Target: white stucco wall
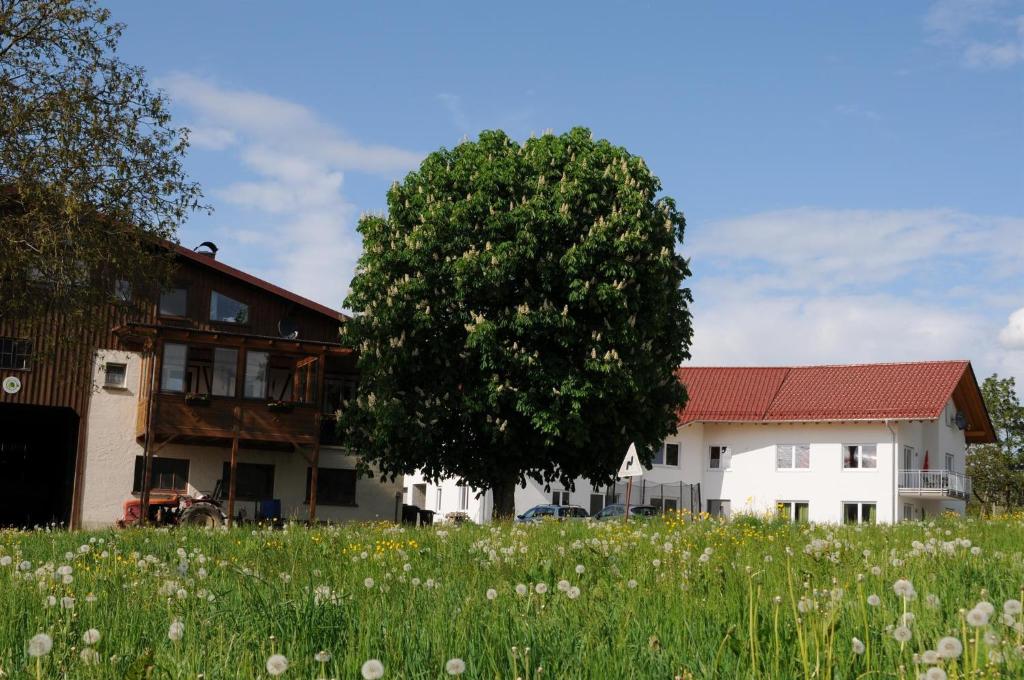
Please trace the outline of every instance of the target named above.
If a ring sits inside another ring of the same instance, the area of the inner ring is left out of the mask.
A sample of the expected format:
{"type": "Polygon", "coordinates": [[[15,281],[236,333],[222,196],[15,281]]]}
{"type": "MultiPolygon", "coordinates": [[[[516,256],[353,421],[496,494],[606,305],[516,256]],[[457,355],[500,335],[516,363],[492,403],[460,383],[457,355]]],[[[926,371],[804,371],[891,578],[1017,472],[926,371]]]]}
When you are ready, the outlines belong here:
{"type": "MultiPolygon", "coordinates": [[[[655,465],[634,483],[639,484],[701,483],[702,510],[708,510],[708,500],[729,500],[732,513],[773,513],[779,501],[807,502],[810,521],[839,523],[843,521],[843,502],[875,503],[877,522],[888,522],[902,518],[904,503],[910,503],[916,520],[923,509],[928,517],[948,509],[963,513],[965,502],[947,498],[919,498],[897,494],[897,466],[901,465],[900,453],[905,443],[916,448],[912,470],[922,467],[924,451],[929,451],[929,467],[934,470],[944,468],[946,451],[954,454],[954,471],[963,472],[965,449],[963,433],[939,421],[891,423],[892,431],[882,422],[771,424],[733,424],[697,423],[684,426],[666,441],[680,445],[679,466],[655,465]],[[776,444],[810,444],[810,467],[806,469],[776,469],[776,444]],[[843,469],[844,444],[872,444],[876,446],[877,468],[843,469]],[[729,469],[715,471],[709,467],[709,448],[713,445],[729,446],[732,452],[729,469]],[[893,431],[896,435],[897,458],[894,462],[893,431]]],[[[412,484],[426,484],[427,509],[436,510],[437,488],[441,489],[441,515],[457,509],[458,491],[456,479],[445,480],[440,486],[425,483],[420,475],[407,477],[406,503],[415,503],[412,484]]],[[[516,513],[521,513],[535,505],[552,502],[552,493],[533,481],[516,493],[516,513]]],[[[570,494],[570,503],[590,509],[591,484],[581,479],[570,494]]],[[[480,503],[471,499],[469,514],[475,522],[489,519],[489,493],[480,503]]],[[[641,502],[637,491],[633,503],[641,502]]],[[[551,491],[563,488],[555,483],[551,491]]]]}
{"type": "MultiPolygon", "coordinates": [[[[131,497],[136,456],[143,455],[143,448],[135,439],[136,412],[142,376],[141,357],[133,352],[100,350],[94,363],[96,389],[90,403],[83,483],[82,524],[85,529],[109,526],[123,516],[123,502],[131,497]],[[114,389],[102,387],[107,361],[127,364],[126,389],[114,389]]],[[[274,464],[274,496],[282,501],[282,515],[302,521],[308,517],[305,493],[307,463],[300,453],[239,449],[238,462],[274,464]]],[[[360,478],[356,483],[356,506],[335,506],[318,503],[317,518],[322,521],[350,521],[395,520],[396,497],[401,495],[403,481],[385,482],[370,478],[360,478]]],[[[161,448],[155,456],[189,460],[188,489],[189,494],[212,493],[222,473],[223,463],[230,459],[230,447],[198,446],[171,443],[161,448]]],[[[357,460],[339,448],[322,447],[319,467],[353,469],[357,460]]],[[[236,501],[236,511],[243,508],[251,519],[255,514],[255,502],[236,501]]]]}

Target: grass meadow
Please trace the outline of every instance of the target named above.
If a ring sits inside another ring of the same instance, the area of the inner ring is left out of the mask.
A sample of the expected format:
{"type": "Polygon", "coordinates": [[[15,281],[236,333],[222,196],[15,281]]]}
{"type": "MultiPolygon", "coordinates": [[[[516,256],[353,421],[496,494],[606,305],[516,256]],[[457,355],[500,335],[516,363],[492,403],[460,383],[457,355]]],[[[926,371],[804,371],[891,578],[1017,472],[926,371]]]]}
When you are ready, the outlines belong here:
{"type": "Polygon", "coordinates": [[[704,518],[671,517],[627,523],[556,522],[534,525],[400,527],[378,524],[219,531],[138,529],[89,533],[0,532],[0,678],[451,678],[861,678],[1024,678],[1024,628],[1021,604],[1024,581],[1024,516],[990,520],[946,518],[891,527],[794,525],[745,517],[726,523],[704,518]]]}

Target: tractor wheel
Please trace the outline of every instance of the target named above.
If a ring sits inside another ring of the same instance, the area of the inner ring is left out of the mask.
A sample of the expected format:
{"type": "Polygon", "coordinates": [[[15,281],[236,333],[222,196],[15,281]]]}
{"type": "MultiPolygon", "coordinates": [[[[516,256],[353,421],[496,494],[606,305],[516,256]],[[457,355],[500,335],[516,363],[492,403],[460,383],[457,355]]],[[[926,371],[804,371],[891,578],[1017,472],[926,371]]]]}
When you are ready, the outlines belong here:
{"type": "Polygon", "coordinates": [[[215,528],[221,526],[224,521],[223,515],[216,507],[206,504],[196,504],[184,510],[181,515],[180,520],[180,525],[199,527],[215,528]]]}

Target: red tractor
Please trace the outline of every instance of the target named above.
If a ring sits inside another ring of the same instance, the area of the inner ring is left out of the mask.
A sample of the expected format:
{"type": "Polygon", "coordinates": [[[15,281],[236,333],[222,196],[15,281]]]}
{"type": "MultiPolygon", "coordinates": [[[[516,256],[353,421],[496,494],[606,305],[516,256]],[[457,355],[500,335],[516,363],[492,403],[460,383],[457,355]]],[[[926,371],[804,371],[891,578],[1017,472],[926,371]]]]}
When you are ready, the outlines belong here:
{"type": "MultiPolygon", "coordinates": [[[[196,496],[177,494],[166,495],[155,494],[150,496],[148,507],[148,522],[153,525],[171,526],[182,525],[215,528],[223,525],[226,519],[219,502],[212,496],[204,494],[196,496]]],[[[124,514],[118,525],[122,527],[139,525],[141,517],[141,499],[135,498],[125,501],[123,508],[124,514]]]]}

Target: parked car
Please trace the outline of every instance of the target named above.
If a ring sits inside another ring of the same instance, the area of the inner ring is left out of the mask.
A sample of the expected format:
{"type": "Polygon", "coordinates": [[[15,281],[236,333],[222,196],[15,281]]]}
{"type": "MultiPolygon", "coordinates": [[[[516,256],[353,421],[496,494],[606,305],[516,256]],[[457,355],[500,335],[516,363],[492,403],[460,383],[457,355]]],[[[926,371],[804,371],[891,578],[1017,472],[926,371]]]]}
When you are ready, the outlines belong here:
{"type": "Polygon", "coordinates": [[[544,504],[535,506],[515,518],[517,522],[536,522],[549,517],[555,519],[586,518],[590,516],[584,508],[574,505],[564,505],[544,504]]]}
{"type": "MultiPolygon", "coordinates": [[[[622,519],[625,515],[625,504],[618,503],[608,505],[594,515],[594,519],[601,521],[601,520],[622,519]]],[[[643,518],[656,516],[661,513],[658,508],[648,505],[630,505],[630,517],[639,517],[643,518]]]]}

